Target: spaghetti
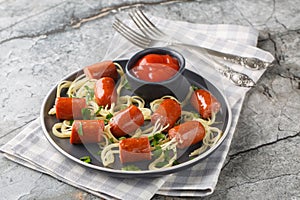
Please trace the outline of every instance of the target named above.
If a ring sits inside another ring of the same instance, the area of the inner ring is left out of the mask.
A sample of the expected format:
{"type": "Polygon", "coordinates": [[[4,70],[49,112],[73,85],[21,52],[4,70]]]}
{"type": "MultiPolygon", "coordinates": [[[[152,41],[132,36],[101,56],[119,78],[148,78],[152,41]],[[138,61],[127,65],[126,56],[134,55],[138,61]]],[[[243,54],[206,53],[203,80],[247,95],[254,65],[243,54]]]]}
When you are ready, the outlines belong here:
{"type": "MultiPolygon", "coordinates": [[[[181,113],[180,118],[176,123],[177,126],[185,122],[194,121],[201,123],[205,130],[205,135],[202,141],[202,145],[194,151],[190,153],[191,157],[199,155],[215,145],[222,136],[222,130],[212,126],[216,123],[216,113],[212,114],[211,118],[205,119],[201,118],[199,114],[189,110],[185,110],[186,104],[187,106],[193,92],[193,88],[191,87],[186,99],[180,102],[173,96],[164,96],[149,103],[149,106],[146,106],[145,100],[138,96],[122,95],[122,91],[127,85],[127,81],[122,68],[118,63],[114,63],[120,76],[118,85],[115,89],[117,94],[117,101],[110,104],[112,105],[99,106],[95,101],[94,91],[95,87],[96,79],[89,79],[84,73],[72,81],[62,81],[57,87],[56,98],[60,98],[66,89],[65,94],[70,98],[86,98],[86,108],[82,109],[83,117],[89,119],[102,120],[106,123],[103,132],[103,139],[98,145],[101,151],[100,157],[104,167],[111,167],[115,161],[115,154],[120,154],[121,150],[120,143],[121,139],[136,138],[142,138],[147,137],[149,141],[149,146],[152,158],[148,165],[148,169],[153,170],[172,166],[177,158],[177,149],[179,141],[174,138],[170,139],[166,132],[170,129],[169,124],[164,125],[160,119],[151,124],[150,122],[152,114],[155,112],[164,100],[169,99],[175,100],[181,106],[181,113]],[[116,137],[111,131],[112,126],[110,123],[111,119],[117,116],[122,111],[132,105],[136,106],[141,112],[145,121],[145,125],[139,127],[132,133],[123,137],[116,137]]],[[[73,120],[64,120],[53,125],[52,132],[56,137],[63,138],[71,137],[73,120]]],[[[48,113],[50,115],[56,115],[55,105],[48,113]]]]}

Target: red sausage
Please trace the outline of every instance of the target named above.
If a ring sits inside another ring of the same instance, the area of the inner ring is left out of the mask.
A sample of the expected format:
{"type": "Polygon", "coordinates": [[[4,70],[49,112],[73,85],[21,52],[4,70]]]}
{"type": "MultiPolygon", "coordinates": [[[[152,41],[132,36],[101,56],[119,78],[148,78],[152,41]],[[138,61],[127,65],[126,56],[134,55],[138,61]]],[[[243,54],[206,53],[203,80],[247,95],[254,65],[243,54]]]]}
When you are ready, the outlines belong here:
{"type": "Polygon", "coordinates": [[[113,79],[109,77],[103,77],[96,81],[94,91],[96,103],[100,106],[104,106],[108,105],[109,106],[114,102],[116,102],[117,94],[115,88],[115,83],[113,79]]]}
{"type": "Polygon", "coordinates": [[[196,121],[188,121],[186,122],[181,124],[174,127],[168,131],[168,134],[171,139],[174,138],[176,138],[177,143],[178,141],[177,147],[182,149],[190,146],[199,142],[204,139],[205,134],[205,130],[203,126],[200,122],[196,121]]]}
{"type": "Polygon", "coordinates": [[[82,113],[81,111],[82,109],[87,107],[86,102],[87,101],[83,98],[74,98],[62,97],[58,97],[55,104],[56,114],[57,119],[63,119],[67,120],[76,119],[82,119],[82,113]]]}
{"type": "Polygon", "coordinates": [[[88,66],[87,66],[83,69],[84,73],[88,78],[93,79],[99,79],[103,77],[110,77],[117,81],[118,75],[117,69],[112,61],[101,61],[103,62],[96,63],[92,65],[88,66]]]}
{"type": "Polygon", "coordinates": [[[72,144],[76,144],[97,143],[101,142],[103,138],[104,125],[104,121],[102,120],[75,120],[73,123],[71,131],[70,143],[72,144]]]}
{"type": "Polygon", "coordinates": [[[197,89],[199,90],[195,90],[191,97],[191,103],[193,106],[199,113],[202,117],[202,118],[206,119],[211,117],[212,113],[217,113],[220,109],[221,105],[219,101],[209,92],[207,90],[201,89],[197,89]]]}
{"type": "Polygon", "coordinates": [[[144,160],[150,160],[151,158],[151,154],[150,145],[149,141],[147,137],[142,137],[140,138],[130,138],[124,139],[119,142],[119,146],[120,158],[121,163],[134,162],[144,160]]]}
{"type": "Polygon", "coordinates": [[[172,99],[165,99],[159,106],[156,111],[152,114],[151,119],[151,123],[154,124],[158,120],[160,120],[160,125],[161,123],[164,127],[165,126],[168,124],[169,124],[168,128],[165,130],[168,130],[172,128],[181,115],[181,109],[180,104],[176,101],[172,99]]]}
{"type": "Polygon", "coordinates": [[[115,137],[121,137],[133,132],[139,128],[140,126],[144,124],[144,117],[142,113],[139,109],[139,108],[133,105],[132,105],[127,108],[126,109],[119,112],[113,117],[109,123],[111,127],[111,129],[110,129],[112,133],[115,137]]]}

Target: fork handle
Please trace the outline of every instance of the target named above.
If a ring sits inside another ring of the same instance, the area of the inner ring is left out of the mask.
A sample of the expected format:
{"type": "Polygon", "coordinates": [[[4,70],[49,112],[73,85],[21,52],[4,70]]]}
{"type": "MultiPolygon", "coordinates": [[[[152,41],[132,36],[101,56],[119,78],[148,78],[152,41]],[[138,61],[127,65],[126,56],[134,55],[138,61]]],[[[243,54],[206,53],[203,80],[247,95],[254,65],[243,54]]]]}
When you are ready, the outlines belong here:
{"type": "MultiPolygon", "coordinates": [[[[232,54],[226,53],[208,48],[204,46],[199,46],[195,45],[195,43],[193,39],[187,36],[183,37],[175,37],[177,38],[167,35],[166,34],[166,38],[163,39],[169,38],[169,39],[173,45],[179,45],[188,46],[192,48],[200,48],[212,55],[223,58],[225,60],[233,63],[238,64],[249,69],[256,70],[265,69],[268,67],[272,66],[272,62],[270,62],[264,61],[254,57],[239,56],[232,54]]],[[[269,52],[266,52],[260,49],[257,49],[260,53],[265,54],[268,58],[273,57],[269,52]]],[[[238,44],[247,47],[244,44],[238,44]]],[[[254,48],[256,47],[252,47],[250,48],[254,48]]]]}
{"type": "Polygon", "coordinates": [[[226,61],[232,62],[233,63],[238,64],[249,69],[256,70],[266,69],[272,65],[272,63],[266,62],[263,61],[256,58],[243,57],[234,55],[227,54],[211,50],[206,50],[210,53],[209,54],[219,57],[223,58],[226,61]]]}
{"type": "MultiPolygon", "coordinates": [[[[236,85],[242,87],[251,87],[255,86],[255,82],[247,75],[243,73],[236,71],[232,69],[228,66],[222,63],[220,63],[214,59],[204,50],[200,49],[188,48],[190,51],[196,55],[205,62],[209,65],[213,66],[216,71],[236,85]]],[[[182,44],[180,45],[174,45],[174,44],[171,46],[183,46],[182,44]]]]}

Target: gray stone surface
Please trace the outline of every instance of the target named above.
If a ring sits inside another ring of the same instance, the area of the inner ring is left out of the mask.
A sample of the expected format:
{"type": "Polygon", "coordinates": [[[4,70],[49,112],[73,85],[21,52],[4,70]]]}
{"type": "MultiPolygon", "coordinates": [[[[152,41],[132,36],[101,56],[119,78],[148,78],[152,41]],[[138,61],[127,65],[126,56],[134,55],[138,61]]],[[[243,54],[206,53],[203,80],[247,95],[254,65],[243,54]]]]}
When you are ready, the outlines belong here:
{"type": "MultiPolygon", "coordinates": [[[[258,46],[273,53],[276,57],[276,62],[274,67],[266,71],[255,88],[251,89],[247,94],[237,128],[227,160],[222,170],[216,190],[212,195],[203,199],[300,199],[300,87],[300,1],[294,0],[287,0],[283,1],[275,0],[248,1],[244,0],[180,1],[166,1],[152,0],[145,3],[143,8],[146,13],[175,20],[183,20],[196,23],[226,23],[252,26],[261,31],[258,46]]],[[[0,5],[0,65],[1,69],[0,78],[0,103],[1,107],[0,118],[0,145],[4,144],[12,138],[29,123],[39,116],[39,110],[42,102],[49,89],[60,79],[71,72],[86,65],[94,63],[102,59],[114,32],[111,25],[115,15],[122,15],[135,5],[139,5],[143,1],[127,0],[104,1],[88,0],[75,1],[67,0],[47,0],[43,1],[33,0],[1,0],[0,5]]],[[[97,199],[96,197],[59,181],[51,177],[34,171],[7,160],[0,154],[0,189],[1,199],[97,199]]],[[[153,199],[174,199],[156,195],[153,199]]]]}

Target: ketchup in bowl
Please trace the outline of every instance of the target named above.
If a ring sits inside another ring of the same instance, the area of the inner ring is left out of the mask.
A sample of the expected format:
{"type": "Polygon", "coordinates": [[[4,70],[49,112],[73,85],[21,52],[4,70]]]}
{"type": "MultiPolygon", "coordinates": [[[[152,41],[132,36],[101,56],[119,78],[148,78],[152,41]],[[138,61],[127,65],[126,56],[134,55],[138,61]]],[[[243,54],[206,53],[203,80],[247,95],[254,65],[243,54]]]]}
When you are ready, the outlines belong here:
{"type": "Polygon", "coordinates": [[[180,101],[186,98],[186,96],[189,91],[190,84],[188,80],[186,80],[184,76],[185,66],[185,60],[183,56],[178,52],[169,48],[159,47],[153,48],[148,48],[138,52],[133,55],[128,61],[125,67],[125,74],[128,81],[128,85],[130,86],[130,91],[136,95],[141,97],[147,102],[160,98],[166,95],[171,95],[175,97],[180,101]]]}
{"type": "Polygon", "coordinates": [[[136,77],[139,79],[150,82],[159,82],[168,80],[171,78],[178,72],[179,68],[179,64],[177,59],[169,55],[153,54],[148,54],[143,57],[137,61],[133,67],[131,69],[131,73],[136,77]]]}

